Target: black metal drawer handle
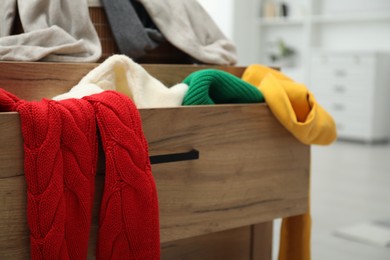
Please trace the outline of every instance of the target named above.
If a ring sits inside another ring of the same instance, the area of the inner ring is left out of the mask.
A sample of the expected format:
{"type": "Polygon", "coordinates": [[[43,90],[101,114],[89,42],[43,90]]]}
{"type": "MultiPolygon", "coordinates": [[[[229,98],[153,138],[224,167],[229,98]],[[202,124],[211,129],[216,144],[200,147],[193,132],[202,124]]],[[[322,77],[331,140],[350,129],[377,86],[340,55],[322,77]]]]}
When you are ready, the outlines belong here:
{"type": "Polygon", "coordinates": [[[194,149],[188,152],[182,153],[180,153],[169,154],[150,156],[149,159],[150,157],[150,163],[153,164],[157,164],[173,162],[191,160],[195,160],[199,159],[199,151],[194,149]]]}

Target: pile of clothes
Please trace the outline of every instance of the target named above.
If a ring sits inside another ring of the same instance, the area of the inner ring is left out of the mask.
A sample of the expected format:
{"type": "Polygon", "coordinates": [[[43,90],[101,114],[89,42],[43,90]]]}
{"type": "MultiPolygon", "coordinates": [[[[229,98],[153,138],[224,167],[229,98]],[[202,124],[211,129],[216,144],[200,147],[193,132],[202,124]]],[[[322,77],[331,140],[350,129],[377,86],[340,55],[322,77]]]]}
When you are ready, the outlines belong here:
{"type": "MultiPolygon", "coordinates": [[[[327,145],[333,142],[337,135],[334,120],[317,102],[312,93],[302,84],[295,82],[280,72],[261,65],[248,66],[241,79],[218,69],[208,69],[196,71],[174,86],[166,86],[152,76],[141,66],[134,62],[167,41],[193,58],[194,63],[233,65],[237,62],[235,46],[220,30],[207,13],[196,0],[101,0],[117,46],[121,55],[112,56],[90,72],[68,92],[39,102],[28,102],[0,89],[0,112],[15,111],[20,113],[24,146],[24,171],[27,183],[28,197],[27,215],[30,230],[31,252],[32,259],[86,259],[88,247],[97,160],[97,146],[99,137],[103,146],[106,170],[105,185],[99,217],[99,232],[96,255],[97,259],[160,259],[159,223],[157,194],[148,156],[148,147],[143,133],[138,108],[175,107],[185,105],[208,105],[230,103],[266,103],[279,122],[303,144],[327,145]]],[[[96,31],[90,19],[87,1],[13,0],[1,0],[0,5],[0,61],[97,62],[102,54],[102,47],[96,31]],[[13,34],[13,26],[18,12],[23,33],[13,34]]],[[[310,212],[303,215],[284,219],[282,225],[279,260],[295,259],[310,260],[310,212]]]]}
{"type": "MultiPolygon", "coordinates": [[[[138,108],[174,107],[184,105],[208,105],[230,103],[257,103],[266,102],[278,121],[302,143],[324,145],[332,143],[336,138],[336,128],[333,119],[316,101],[313,95],[304,85],[295,82],[280,72],[261,65],[248,66],[241,78],[218,69],[204,69],[191,73],[181,83],[168,87],[152,76],[141,66],[125,55],[114,55],[88,73],[81,81],[68,92],[57,96],[50,100],[45,99],[39,102],[28,102],[0,89],[0,112],[15,111],[20,113],[24,143],[24,169],[28,190],[28,222],[30,230],[31,252],[32,259],[86,259],[91,218],[97,160],[97,145],[99,137],[105,154],[106,166],[105,185],[99,219],[99,235],[97,245],[97,259],[160,259],[158,202],[156,189],[150,166],[147,143],[143,134],[138,108]]],[[[303,215],[283,219],[279,259],[310,259],[310,212],[303,215]]]]}
{"type": "MultiPolygon", "coordinates": [[[[236,50],[234,45],[220,30],[200,4],[195,0],[167,0],[163,1],[155,0],[119,0],[115,1],[103,0],[102,4],[105,11],[119,52],[135,60],[142,57],[165,41],[169,41],[173,45],[193,58],[194,63],[200,63],[226,65],[232,65],[236,63],[236,50]]],[[[0,60],[25,61],[93,62],[98,61],[102,54],[102,47],[97,33],[90,19],[87,0],[75,1],[70,0],[64,1],[37,0],[33,1],[23,0],[2,0],[0,4],[0,60]],[[19,14],[20,20],[24,33],[11,35],[17,10],[19,14]]]]}

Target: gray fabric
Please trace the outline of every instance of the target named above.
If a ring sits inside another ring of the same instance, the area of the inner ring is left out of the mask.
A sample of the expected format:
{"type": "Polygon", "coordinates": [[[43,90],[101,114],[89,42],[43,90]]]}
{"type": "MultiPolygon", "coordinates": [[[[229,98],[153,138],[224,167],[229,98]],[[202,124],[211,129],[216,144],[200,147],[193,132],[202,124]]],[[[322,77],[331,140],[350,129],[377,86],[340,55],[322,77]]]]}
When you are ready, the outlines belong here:
{"type": "Polygon", "coordinates": [[[18,35],[6,36],[0,38],[0,60],[29,61],[35,61],[39,60],[50,61],[77,62],[95,62],[100,58],[102,51],[101,45],[96,31],[90,19],[86,0],[81,0],[77,1],[71,0],[18,0],[18,8],[24,33],[18,35]]]}
{"type": "Polygon", "coordinates": [[[0,0],[0,37],[6,36],[10,35],[15,15],[16,5],[16,0],[0,0]]]}
{"type": "Polygon", "coordinates": [[[175,46],[201,62],[212,64],[229,65],[235,64],[237,60],[236,55],[236,49],[233,43],[226,38],[209,15],[196,0],[137,0],[142,3],[157,26],[166,38],[175,46]]]}
{"type": "Polygon", "coordinates": [[[103,5],[114,37],[117,45],[120,52],[134,59],[140,58],[149,51],[157,47],[164,39],[161,33],[155,28],[146,28],[139,18],[139,17],[130,0],[102,0],[103,5]]]}
{"type": "Polygon", "coordinates": [[[145,28],[150,28],[159,31],[157,27],[154,23],[150,16],[143,5],[136,0],[129,0],[131,3],[141,22],[145,28]]]}

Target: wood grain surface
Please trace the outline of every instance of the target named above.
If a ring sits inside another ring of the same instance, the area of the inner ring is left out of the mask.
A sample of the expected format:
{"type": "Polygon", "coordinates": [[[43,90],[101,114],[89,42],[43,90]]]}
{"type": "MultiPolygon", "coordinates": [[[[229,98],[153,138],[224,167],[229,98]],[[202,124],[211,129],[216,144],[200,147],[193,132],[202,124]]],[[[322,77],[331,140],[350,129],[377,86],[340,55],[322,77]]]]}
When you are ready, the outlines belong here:
{"type": "Polygon", "coordinates": [[[251,236],[251,229],[250,226],[239,228],[234,229],[186,239],[165,243],[163,243],[161,248],[162,252],[161,260],[168,260],[172,259],[179,260],[210,260],[223,259],[246,260],[251,259],[251,250],[250,246],[251,236]]]}
{"type": "Polygon", "coordinates": [[[269,221],[264,223],[253,225],[251,226],[252,230],[252,237],[251,242],[252,248],[251,253],[252,251],[252,260],[271,260],[272,258],[272,249],[273,245],[272,241],[273,235],[273,221],[269,221]]]}
{"type": "MultiPolygon", "coordinates": [[[[281,217],[285,217],[304,213],[307,209],[310,154],[310,147],[300,143],[276,121],[266,104],[240,104],[236,105],[196,106],[140,110],[144,132],[149,145],[150,155],[186,152],[196,148],[200,154],[199,160],[152,165],[152,171],[157,184],[160,212],[161,241],[164,245],[176,241],[265,222],[281,217]]],[[[29,252],[28,228],[26,222],[26,186],[23,174],[23,150],[19,114],[0,112],[0,259],[28,259],[29,252]]],[[[80,79],[85,73],[96,65],[92,64],[69,64],[53,65],[46,63],[35,64],[0,62],[0,80],[7,90],[26,99],[37,99],[54,95],[64,92],[80,79]]],[[[204,67],[151,65],[145,68],[168,85],[178,82],[190,72],[204,67]]],[[[99,206],[105,170],[100,166],[96,182],[96,189],[90,245],[90,256],[93,257],[96,236],[99,206]]],[[[243,72],[243,68],[224,68],[237,75],[243,72]]]]}
{"type": "MultiPolygon", "coordinates": [[[[40,63],[24,62],[0,62],[0,87],[12,93],[20,98],[27,100],[39,100],[42,98],[51,98],[55,96],[69,91],[75,85],[91,70],[100,64],[94,63],[77,64],[73,63],[56,63],[44,62],[40,63]]],[[[237,76],[241,76],[245,68],[241,67],[216,66],[202,65],[162,65],[144,64],[143,67],[152,75],[158,79],[168,87],[181,82],[187,76],[194,71],[207,68],[213,68],[227,71],[237,76]]]]}
{"type": "MultiPolygon", "coordinates": [[[[185,152],[196,148],[200,153],[200,160],[168,163],[151,166],[157,185],[160,211],[161,241],[167,242],[268,221],[276,218],[300,214],[306,211],[308,190],[309,170],[309,147],[300,143],[287,132],[274,118],[265,104],[254,104],[250,105],[232,105],[185,107],[156,109],[141,109],[143,128],[149,144],[150,155],[185,152]]],[[[0,177],[0,255],[11,250],[27,250],[28,240],[16,249],[11,241],[21,242],[28,233],[25,214],[25,186],[23,174],[23,155],[19,117],[17,113],[6,113],[0,116],[1,141],[0,156],[1,160],[0,177]]],[[[97,209],[100,202],[96,202],[93,219],[97,221],[97,209]]],[[[97,185],[102,185],[103,179],[97,179],[97,185]]]]}
{"type": "Polygon", "coordinates": [[[204,234],[267,221],[275,218],[299,214],[305,212],[308,192],[309,162],[309,147],[300,143],[285,130],[275,119],[265,104],[254,104],[250,105],[230,105],[189,107],[141,110],[144,131],[150,147],[150,155],[183,152],[196,148],[200,153],[200,160],[193,161],[153,165],[152,169],[157,183],[161,218],[161,237],[163,242],[204,234]]]}

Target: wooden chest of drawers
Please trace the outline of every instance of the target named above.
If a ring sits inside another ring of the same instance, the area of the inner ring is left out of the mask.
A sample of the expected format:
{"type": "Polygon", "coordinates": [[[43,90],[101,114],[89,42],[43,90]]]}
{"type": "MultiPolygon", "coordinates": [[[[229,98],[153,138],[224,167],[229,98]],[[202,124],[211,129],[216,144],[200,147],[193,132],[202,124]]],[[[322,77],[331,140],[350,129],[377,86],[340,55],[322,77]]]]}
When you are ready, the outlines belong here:
{"type": "MultiPolygon", "coordinates": [[[[151,165],[157,185],[159,201],[162,250],[162,259],[270,259],[272,228],[271,221],[276,218],[285,217],[304,213],[307,209],[309,178],[310,147],[300,143],[276,121],[266,104],[238,104],[234,105],[199,106],[147,109],[140,109],[145,135],[149,144],[150,156],[156,155],[187,152],[193,149],[199,150],[199,160],[175,162],[151,165]]],[[[26,220],[26,187],[23,172],[23,147],[18,113],[7,112],[0,115],[0,259],[27,259],[29,255],[29,233],[26,220]]],[[[97,64],[72,64],[22,63],[2,62],[0,66],[0,83],[3,88],[25,99],[34,100],[66,92],[97,64]]],[[[149,72],[169,86],[179,82],[192,71],[206,68],[202,66],[144,65],[149,72]]],[[[96,196],[90,244],[90,259],[94,258],[99,202],[102,189],[104,169],[99,168],[97,178],[96,196]]],[[[217,67],[239,76],[243,73],[243,68],[217,67]]]]}

